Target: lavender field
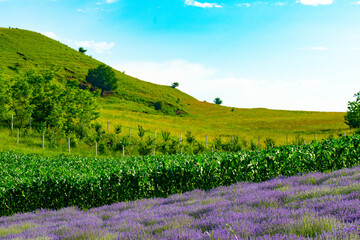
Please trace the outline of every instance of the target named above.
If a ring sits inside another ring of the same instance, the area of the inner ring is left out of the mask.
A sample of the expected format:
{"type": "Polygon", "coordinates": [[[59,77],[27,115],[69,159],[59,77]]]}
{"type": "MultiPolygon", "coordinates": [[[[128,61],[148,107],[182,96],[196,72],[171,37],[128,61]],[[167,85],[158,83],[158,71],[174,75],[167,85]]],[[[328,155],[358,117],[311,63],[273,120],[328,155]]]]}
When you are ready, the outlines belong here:
{"type": "Polygon", "coordinates": [[[208,191],[196,190],[179,195],[173,195],[167,198],[159,198],[145,199],[129,202],[122,202],[83,211],[75,207],[70,207],[59,210],[39,210],[34,212],[4,217],[0,217],[0,239],[152,239],[360,239],[360,166],[328,173],[313,173],[285,178],[280,177],[261,183],[252,183],[242,182],[226,187],[219,187],[208,191]]]}

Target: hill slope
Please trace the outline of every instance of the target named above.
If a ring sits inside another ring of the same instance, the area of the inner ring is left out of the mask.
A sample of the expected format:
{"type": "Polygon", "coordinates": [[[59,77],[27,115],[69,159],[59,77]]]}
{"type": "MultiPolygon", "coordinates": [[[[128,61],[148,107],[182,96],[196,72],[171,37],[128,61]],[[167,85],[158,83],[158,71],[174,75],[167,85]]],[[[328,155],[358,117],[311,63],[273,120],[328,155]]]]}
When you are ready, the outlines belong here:
{"type": "MultiPolygon", "coordinates": [[[[62,78],[69,79],[77,79],[79,83],[85,79],[88,69],[96,67],[101,63],[91,57],[81,53],[57,41],[34,32],[25,30],[17,29],[0,28],[0,67],[5,67],[5,75],[9,77],[16,76],[30,69],[47,69],[51,68],[57,71],[62,78]]],[[[194,98],[168,86],[163,86],[139,80],[116,70],[116,78],[120,79],[118,89],[115,94],[119,97],[127,100],[139,103],[147,107],[158,101],[165,101],[167,105],[181,109],[184,102],[196,100],[194,98]]],[[[152,110],[148,109],[144,112],[152,110]]]]}
{"type": "MultiPolygon", "coordinates": [[[[289,141],[295,140],[295,136],[299,134],[308,141],[314,138],[314,133],[317,133],[319,138],[331,135],[342,134],[349,129],[344,123],[344,113],[293,111],[288,111],[261,109],[235,109],[198,101],[194,98],[176,89],[139,80],[116,70],[116,76],[120,79],[118,88],[112,96],[100,99],[101,111],[100,122],[105,125],[110,122],[110,132],[114,129],[115,124],[136,128],[140,124],[152,134],[155,129],[169,131],[175,135],[189,131],[199,138],[204,139],[206,134],[211,139],[219,135],[228,136],[237,135],[244,139],[257,141],[257,137],[261,136],[263,140],[267,137],[271,137],[279,144],[286,142],[286,134],[290,134],[289,141]],[[163,101],[163,111],[155,111],[154,102],[163,101]]],[[[88,69],[98,66],[100,62],[57,41],[31,31],[15,29],[0,28],[0,67],[4,67],[6,77],[13,77],[31,69],[45,69],[52,68],[57,70],[59,76],[66,79],[77,79],[79,83],[85,79],[88,69]]]]}

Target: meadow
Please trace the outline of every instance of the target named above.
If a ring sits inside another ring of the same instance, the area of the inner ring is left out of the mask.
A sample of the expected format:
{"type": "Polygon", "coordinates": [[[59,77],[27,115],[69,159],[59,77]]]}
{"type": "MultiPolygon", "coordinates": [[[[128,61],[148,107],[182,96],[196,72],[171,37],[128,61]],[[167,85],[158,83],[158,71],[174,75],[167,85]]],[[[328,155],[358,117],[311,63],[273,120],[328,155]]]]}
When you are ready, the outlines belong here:
{"type": "MultiPolygon", "coordinates": [[[[350,136],[352,131],[344,122],[344,112],[320,112],[273,110],[261,108],[251,109],[226,107],[196,99],[176,88],[171,87],[171,76],[169,76],[169,86],[150,83],[127,75],[123,72],[115,70],[116,76],[119,80],[117,89],[109,96],[97,98],[100,108],[100,118],[96,120],[106,129],[108,122],[110,126],[109,133],[114,133],[114,127],[121,124],[122,128],[121,136],[126,136],[130,127],[135,137],[139,124],[146,130],[146,136],[153,136],[154,132],[169,131],[173,137],[178,139],[189,131],[195,136],[197,141],[204,143],[207,135],[209,142],[221,136],[225,142],[235,135],[250,145],[251,141],[257,143],[259,136],[261,140],[261,146],[265,146],[264,142],[266,138],[271,138],[277,146],[295,142],[299,138],[304,139],[306,143],[311,142],[316,134],[318,140],[330,137],[337,137],[345,133],[350,136]],[[162,109],[155,110],[154,103],[161,103],[162,109]]],[[[5,78],[21,77],[25,73],[30,70],[40,71],[45,69],[54,71],[59,84],[63,85],[67,82],[76,80],[80,86],[84,86],[87,72],[101,63],[92,57],[75,50],[57,41],[35,32],[19,29],[0,28],[0,71],[5,78]]],[[[66,152],[66,147],[48,148],[45,152],[38,148],[38,144],[27,144],[23,141],[16,145],[13,139],[2,140],[9,137],[10,118],[8,119],[0,131],[1,138],[0,149],[16,149],[26,152],[34,152],[51,155],[66,152]]],[[[81,147],[73,149],[73,153],[89,155],[95,152],[80,143],[81,147]]],[[[28,142],[39,142],[38,138],[26,140],[28,142]]],[[[20,129],[22,135],[25,129],[20,129]]]]}

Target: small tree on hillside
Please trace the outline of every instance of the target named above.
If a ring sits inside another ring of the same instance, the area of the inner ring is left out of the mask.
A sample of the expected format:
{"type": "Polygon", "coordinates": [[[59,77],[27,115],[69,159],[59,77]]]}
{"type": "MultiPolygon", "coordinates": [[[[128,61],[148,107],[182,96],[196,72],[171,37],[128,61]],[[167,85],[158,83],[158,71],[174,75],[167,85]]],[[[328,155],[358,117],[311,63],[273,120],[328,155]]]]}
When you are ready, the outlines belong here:
{"type": "Polygon", "coordinates": [[[222,100],[218,97],[214,99],[214,103],[219,105],[222,104],[222,100]]]}
{"type": "Polygon", "coordinates": [[[349,101],[348,104],[348,110],[345,116],[345,123],[351,127],[349,128],[359,128],[360,126],[360,92],[357,93],[353,96],[356,97],[356,100],[352,102],[349,101]]]}
{"type": "Polygon", "coordinates": [[[103,89],[101,90],[111,91],[117,88],[117,80],[118,80],[115,75],[115,73],[111,67],[104,64],[100,64],[97,68],[89,69],[86,77],[86,81],[90,83],[94,86],[103,89]]]}
{"type": "Polygon", "coordinates": [[[179,85],[179,83],[177,82],[173,82],[175,83],[172,83],[171,87],[174,88],[178,87],[179,85]]]}
{"type": "Polygon", "coordinates": [[[79,47],[78,51],[81,53],[85,53],[87,50],[82,47],[79,47]]]}

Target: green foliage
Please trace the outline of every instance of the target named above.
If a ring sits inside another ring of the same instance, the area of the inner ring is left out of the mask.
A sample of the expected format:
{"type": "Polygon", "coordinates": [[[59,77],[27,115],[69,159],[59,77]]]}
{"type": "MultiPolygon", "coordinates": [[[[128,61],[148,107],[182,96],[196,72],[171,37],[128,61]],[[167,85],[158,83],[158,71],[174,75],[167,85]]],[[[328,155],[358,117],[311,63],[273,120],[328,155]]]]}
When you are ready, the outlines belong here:
{"type": "Polygon", "coordinates": [[[99,115],[95,98],[90,92],[82,90],[71,84],[63,86],[55,79],[55,73],[51,71],[42,71],[40,74],[34,71],[30,71],[22,75],[9,80],[1,81],[2,90],[0,90],[0,105],[2,109],[2,120],[9,119],[10,113],[14,113],[15,117],[19,122],[19,127],[23,128],[30,118],[32,119],[32,126],[41,133],[51,128],[66,134],[71,132],[81,134],[80,138],[84,137],[85,126],[88,126],[92,120],[96,119],[99,115]],[[78,129],[80,125],[84,128],[82,130],[78,129]]]}
{"type": "Polygon", "coordinates": [[[105,132],[103,129],[101,124],[97,122],[95,122],[95,124],[93,126],[95,131],[97,135],[97,137],[96,141],[99,141],[102,135],[106,133],[105,132]]]}
{"type": "Polygon", "coordinates": [[[138,125],[138,136],[142,139],[144,137],[145,133],[145,129],[140,125],[138,125]]]}
{"type": "Polygon", "coordinates": [[[222,100],[218,97],[214,99],[214,103],[218,105],[221,105],[222,104],[222,100]]]}
{"type": "Polygon", "coordinates": [[[119,124],[117,125],[115,125],[115,134],[120,134],[122,130],[122,126],[119,124]]]}
{"type": "Polygon", "coordinates": [[[79,47],[78,51],[81,53],[85,53],[87,50],[82,47],[79,47]]]}
{"type": "Polygon", "coordinates": [[[257,150],[258,149],[258,145],[252,140],[251,139],[250,146],[250,150],[257,150]]]}
{"type": "Polygon", "coordinates": [[[297,145],[301,145],[305,143],[305,139],[298,134],[295,136],[295,141],[294,139],[293,144],[297,145]]]}
{"type": "Polygon", "coordinates": [[[154,147],[153,145],[155,140],[153,138],[149,137],[147,137],[147,139],[145,141],[141,140],[138,145],[138,150],[139,154],[143,156],[151,154],[154,147]]]}
{"type": "Polygon", "coordinates": [[[154,103],[154,106],[155,110],[162,110],[164,104],[163,101],[158,101],[154,103]]]}
{"type": "Polygon", "coordinates": [[[275,145],[275,141],[271,138],[267,137],[266,139],[265,137],[264,143],[266,147],[274,147],[275,145]]]}
{"type": "Polygon", "coordinates": [[[173,82],[175,83],[172,83],[171,87],[174,88],[178,87],[179,85],[179,83],[177,82],[173,82]]]}
{"type": "Polygon", "coordinates": [[[12,113],[11,108],[12,101],[13,103],[11,94],[9,94],[11,88],[10,81],[3,76],[3,71],[4,70],[0,69],[0,120],[9,120],[12,113]]]}
{"type": "Polygon", "coordinates": [[[100,64],[98,67],[94,68],[88,70],[88,73],[86,77],[86,81],[90,83],[94,86],[99,88],[103,90],[110,91],[114,90],[117,88],[118,80],[113,69],[111,67],[104,64],[100,64]]]}
{"type": "Polygon", "coordinates": [[[213,143],[214,149],[214,150],[219,151],[231,152],[235,152],[243,150],[243,147],[241,143],[240,142],[240,138],[237,136],[231,136],[231,140],[230,138],[228,142],[223,142],[221,137],[220,136],[216,138],[215,138],[213,143]]]}
{"type": "Polygon", "coordinates": [[[195,136],[192,135],[191,131],[187,131],[186,136],[185,134],[186,140],[186,142],[190,144],[193,144],[195,141],[195,136]]]}
{"type": "Polygon", "coordinates": [[[222,148],[222,140],[220,136],[214,139],[214,149],[217,150],[221,150],[222,148]]]}
{"type": "Polygon", "coordinates": [[[10,95],[11,99],[12,99],[11,108],[14,113],[20,121],[20,128],[22,128],[24,124],[25,119],[29,119],[29,117],[33,115],[33,111],[35,107],[35,102],[31,100],[35,99],[34,98],[33,93],[33,89],[34,89],[36,85],[32,85],[32,82],[27,80],[29,78],[21,79],[19,77],[13,80],[16,82],[11,86],[11,88],[9,92],[5,93],[6,95],[10,95]]]}
{"type": "Polygon", "coordinates": [[[359,128],[360,126],[360,92],[357,93],[353,96],[356,97],[356,100],[352,102],[350,100],[348,103],[348,110],[345,116],[345,123],[351,128],[359,128]]]}
{"type": "Polygon", "coordinates": [[[163,131],[161,132],[163,140],[166,142],[168,142],[170,139],[170,134],[171,136],[170,132],[166,131],[163,131]]]}
{"type": "MultiPolygon", "coordinates": [[[[60,155],[56,157],[48,158],[30,154],[23,154],[12,152],[0,152],[0,215],[8,215],[16,213],[48,208],[55,209],[76,205],[86,209],[122,201],[129,201],[141,198],[162,197],[195,189],[202,189],[206,190],[219,186],[228,185],[241,181],[258,182],[268,180],[280,175],[288,176],[315,171],[324,172],[350,167],[360,164],[360,135],[336,139],[328,139],[322,142],[315,141],[307,145],[289,145],[254,151],[242,151],[234,153],[221,153],[198,155],[170,155],[123,158],[114,158],[102,159],[60,155]]],[[[143,155],[151,154],[153,139],[149,138],[144,141],[143,155]]],[[[105,134],[103,147],[108,148],[115,140],[105,134]]]]}

